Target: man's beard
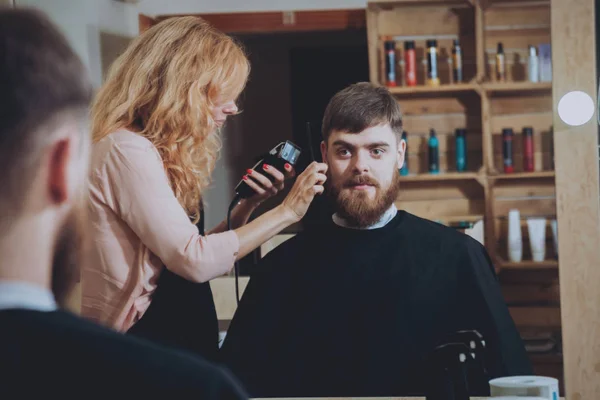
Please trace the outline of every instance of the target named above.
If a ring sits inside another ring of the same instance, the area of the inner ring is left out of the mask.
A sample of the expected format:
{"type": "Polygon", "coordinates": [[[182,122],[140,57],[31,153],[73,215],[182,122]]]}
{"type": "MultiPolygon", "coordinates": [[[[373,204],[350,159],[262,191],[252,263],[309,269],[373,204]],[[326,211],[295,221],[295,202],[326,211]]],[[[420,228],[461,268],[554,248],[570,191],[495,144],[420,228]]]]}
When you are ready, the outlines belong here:
{"type": "Polygon", "coordinates": [[[326,182],[327,193],[334,202],[336,213],[354,227],[363,228],[372,225],[378,221],[394,202],[398,195],[400,184],[400,180],[398,174],[393,175],[392,181],[388,187],[382,189],[378,181],[367,175],[357,175],[344,181],[334,183],[329,172],[327,172],[328,178],[326,182]],[[375,195],[372,200],[367,191],[349,189],[354,185],[368,184],[375,188],[375,195]]]}
{"type": "Polygon", "coordinates": [[[80,263],[87,248],[87,238],[85,226],[87,222],[87,209],[84,202],[80,202],[70,213],[59,231],[57,241],[56,241],[52,267],[52,281],[51,288],[57,303],[61,308],[65,308],[68,304],[74,288],[80,277],[80,263]]]}

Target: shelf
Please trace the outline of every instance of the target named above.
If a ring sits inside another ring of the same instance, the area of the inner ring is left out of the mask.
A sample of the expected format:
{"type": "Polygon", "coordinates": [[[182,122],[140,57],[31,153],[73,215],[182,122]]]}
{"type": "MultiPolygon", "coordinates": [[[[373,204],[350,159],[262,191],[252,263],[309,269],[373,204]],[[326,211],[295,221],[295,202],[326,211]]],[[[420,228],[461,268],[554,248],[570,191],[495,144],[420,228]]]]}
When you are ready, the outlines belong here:
{"type": "Polygon", "coordinates": [[[499,259],[496,266],[503,270],[549,270],[558,269],[558,261],[550,259],[541,262],[537,262],[529,260],[525,260],[520,262],[515,263],[499,259]]]}
{"type": "Polygon", "coordinates": [[[389,91],[393,94],[397,95],[408,94],[425,94],[448,93],[456,93],[474,91],[478,88],[476,85],[468,83],[462,83],[460,84],[448,84],[436,86],[428,86],[424,85],[412,86],[408,86],[388,87],[389,91]]]}
{"type": "Polygon", "coordinates": [[[515,180],[528,179],[551,178],[555,178],[555,171],[537,171],[535,172],[521,172],[508,174],[492,175],[490,177],[491,179],[502,180],[515,180]]]}
{"type": "Polygon", "coordinates": [[[433,218],[431,219],[433,219],[444,222],[445,223],[456,223],[465,221],[466,222],[477,222],[484,219],[484,215],[466,215],[464,216],[441,216],[433,218]]]}
{"type": "Polygon", "coordinates": [[[551,90],[552,88],[552,82],[540,82],[536,83],[530,82],[494,82],[490,83],[485,83],[481,86],[488,92],[492,93],[505,92],[524,92],[528,91],[551,90]]]}
{"type": "Polygon", "coordinates": [[[430,173],[403,176],[400,176],[400,182],[414,182],[437,181],[464,180],[478,179],[479,175],[474,172],[447,172],[449,173],[429,174],[430,173]]]}

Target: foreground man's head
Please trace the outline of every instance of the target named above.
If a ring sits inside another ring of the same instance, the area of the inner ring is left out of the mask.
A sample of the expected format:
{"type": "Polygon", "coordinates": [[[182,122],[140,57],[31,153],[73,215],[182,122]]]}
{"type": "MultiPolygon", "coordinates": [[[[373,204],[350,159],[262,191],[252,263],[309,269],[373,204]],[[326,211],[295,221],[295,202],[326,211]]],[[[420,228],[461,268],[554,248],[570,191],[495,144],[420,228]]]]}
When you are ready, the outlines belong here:
{"type": "Polygon", "coordinates": [[[92,95],[92,89],[83,65],[63,37],[45,16],[36,12],[20,10],[3,10],[0,14],[0,180],[0,252],[4,257],[0,262],[0,279],[23,281],[52,288],[58,302],[62,302],[77,277],[75,256],[81,248],[83,213],[84,208],[83,197],[87,172],[89,139],[86,124],[87,108],[92,95]]]}
{"type": "Polygon", "coordinates": [[[399,170],[404,162],[406,143],[401,139],[402,129],[402,120],[399,105],[386,88],[375,86],[369,83],[357,83],[337,93],[328,104],[324,115],[322,131],[324,140],[321,144],[322,159],[329,165],[327,185],[327,192],[334,201],[337,214],[355,227],[365,227],[375,223],[396,199],[399,188],[399,170]]]}

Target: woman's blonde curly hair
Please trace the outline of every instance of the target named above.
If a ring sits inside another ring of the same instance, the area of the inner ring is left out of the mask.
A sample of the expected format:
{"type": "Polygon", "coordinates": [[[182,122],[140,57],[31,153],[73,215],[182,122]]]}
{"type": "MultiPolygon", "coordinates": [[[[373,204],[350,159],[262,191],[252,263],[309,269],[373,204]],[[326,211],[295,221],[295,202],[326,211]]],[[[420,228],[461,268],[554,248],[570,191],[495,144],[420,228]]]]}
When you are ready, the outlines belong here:
{"type": "Polygon", "coordinates": [[[166,172],[175,195],[194,223],[198,222],[201,205],[201,193],[211,182],[211,177],[221,146],[219,132],[210,111],[212,107],[237,98],[247,83],[250,66],[243,49],[232,38],[217,30],[199,17],[175,17],[162,21],[137,37],[111,67],[105,85],[99,90],[92,107],[92,135],[94,143],[118,129],[129,129],[150,140],[158,150],[162,158],[166,172]]]}

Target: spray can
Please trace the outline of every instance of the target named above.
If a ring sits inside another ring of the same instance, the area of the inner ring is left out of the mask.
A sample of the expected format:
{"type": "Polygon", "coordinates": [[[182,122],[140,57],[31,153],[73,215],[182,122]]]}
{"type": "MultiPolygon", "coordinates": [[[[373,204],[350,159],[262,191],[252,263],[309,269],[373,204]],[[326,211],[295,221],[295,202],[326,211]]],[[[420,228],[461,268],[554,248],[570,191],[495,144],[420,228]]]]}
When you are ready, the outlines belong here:
{"type": "Polygon", "coordinates": [[[503,146],[503,153],[504,173],[514,173],[513,152],[513,132],[512,128],[505,128],[502,130],[503,146]]]}
{"type": "Polygon", "coordinates": [[[466,171],[467,167],[467,162],[466,139],[466,129],[456,129],[455,134],[456,159],[456,169],[458,172],[462,172],[466,171]]]}
{"type": "Polygon", "coordinates": [[[503,48],[503,44],[501,42],[497,44],[496,65],[496,77],[497,81],[505,81],[506,79],[506,69],[505,56],[503,48]]]}
{"type": "Polygon", "coordinates": [[[395,41],[391,40],[387,40],[384,44],[385,48],[386,70],[386,86],[391,87],[396,87],[395,64],[395,41]]]}
{"type": "Polygon", "coordinates": [[[439,142],[434,129],[430,129],[430,135],[428,143],[429,159],[429,172],[433,174],[439,173],[439,142]]]}
{"type": "Polygon", "coordinates": [[[523,140],[523,154],[524,158],[523,161],[523,165],[524,171],[529,172],[534,172],[534,154],[533,131],[533,127],[524,127],[522,132],[523,140]]]}
{"type": "Polygon", "coordinates": [[[407,135],[406,131],[403,131],[402,136],[402,140],[404,140],[406,144],[406,149],[404,158],[404,162],[401,168],[400,169],[400,175],[402,176],[406,176],[409,174],[408,157],[408,146],[407,135]]]}
{"type": "Polygon", "coordinates": [[[539,61],[537,53],[537,50],[535,46],[529,45],[528,71],[528,77],[530,82],[539,82],[539,61]]]}
{"type": "Polygon", "coordinates": [[[453,72],[453,76],[454,82],[463,82],[462,57],[462,50],[458,40],[454,39],[454,45],[452,50],[453,72]]]}
{"type": "Polygon", "coordinates": [[[440,83],[438,73],[438,63],[437,44],[437,40],[427,40],[426,44],[427,46],[427,81],[428,85],[433,86],[438,86],[440,83]]]}
{"type": "Polygon", "coordinates": [[[405,65],[405,81],[407,86],[416,86],[417,84],[416,58],[415,43],[414,41],[406,41],[404,44],[405,53],[404,51],[405,65]]]}

